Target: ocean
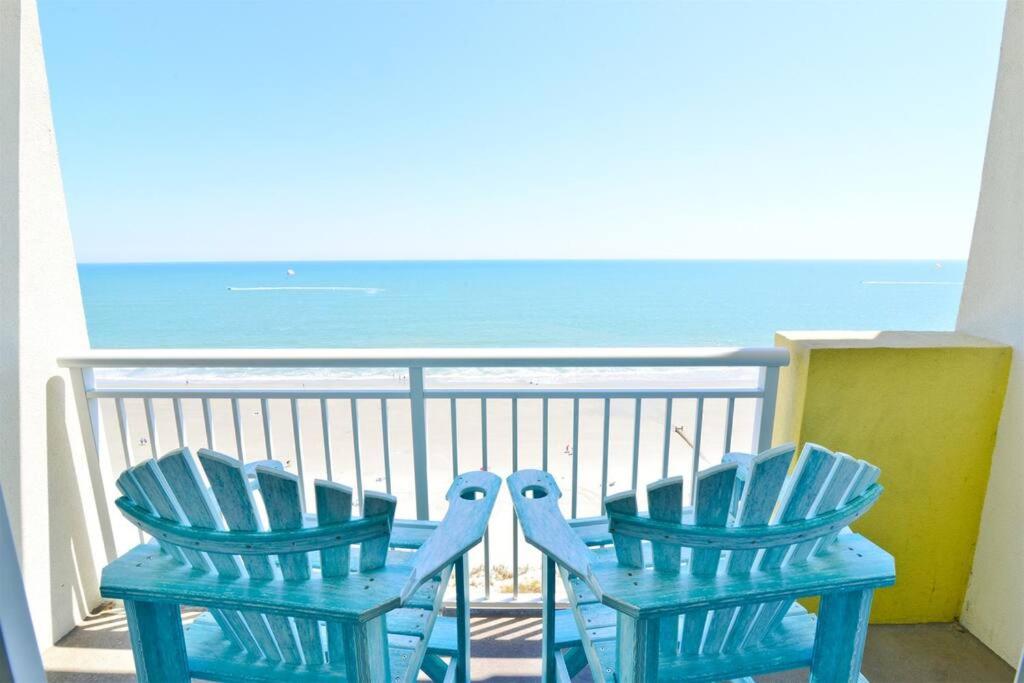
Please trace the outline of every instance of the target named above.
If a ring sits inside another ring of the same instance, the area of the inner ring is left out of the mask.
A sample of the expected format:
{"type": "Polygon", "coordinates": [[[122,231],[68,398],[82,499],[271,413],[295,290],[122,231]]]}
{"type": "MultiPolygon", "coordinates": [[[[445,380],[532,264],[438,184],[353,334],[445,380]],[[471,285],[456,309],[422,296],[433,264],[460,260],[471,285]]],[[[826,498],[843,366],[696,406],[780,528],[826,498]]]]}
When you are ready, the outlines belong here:
{"type": "Polygon", "coordinates": [[[952,330],[967,265],[962,261],[422,261],[81,264],[79,270],[90,340],[93,348],[491,347],[771,346],[775,330],[843,329],[952,330]]]}

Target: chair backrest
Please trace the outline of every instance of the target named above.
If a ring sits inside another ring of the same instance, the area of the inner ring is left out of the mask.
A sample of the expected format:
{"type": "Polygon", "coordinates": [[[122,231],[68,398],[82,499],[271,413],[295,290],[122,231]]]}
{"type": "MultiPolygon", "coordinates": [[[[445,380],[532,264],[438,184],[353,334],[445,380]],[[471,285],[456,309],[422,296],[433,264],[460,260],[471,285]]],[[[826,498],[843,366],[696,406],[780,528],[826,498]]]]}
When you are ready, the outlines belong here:
{"type": "MultiPolygon", "coordinates": [[[[751,459],[726,458],[724,463],[701,472],[697,478],[693,510],[684,512],[681,504],[683,480],[678,477],[653,482],[648,488],[649,514],[638,513],[635,490],[607,498],[609,525],[619,566],[645,567],[642,540],[650,541],[653,570],[672,574],[685,571],[694,576],[745,575],[755,570],[784,572],[807,561],[814,554],[827,551],[839,531],[864,514],[881,494],[878,467],[814,444],[806,444],[792,474],[787,477],[795,449],[791,444],[769,450],[751,459]],[[723,551],[728,551],[728,559],[722,563],[723,551]]],[[[786,614],[793,601],[769,601],[716,611],[704,635],[708,612],[685,615],[680,648],[683,654],[730,652],[758,643],[786,614]]]]}
{"type": "Polygon", "coordinates": [[[681,506],[683,481],[681,477],[660,480],[648,486],[649,513],[638,513],[635,491],[628,491],[606,498],[610,529],[619,565],[633,567],[645,566],[640,548],[643,540],[650,541],[654,570],[678,574],[684,568],[693,575],[707,576],[722,572],[735,576],[753,571],[759,550],[758,571],[773,570],[807,561],[813,552],[822,552],[837,532],[864,514],[881,493],[878,468],[842,453],[835,453],[815,444],[806,445],[791,475],[786,477],[795,451],[791,444],[771,449],[749,460],[749,465],[729,461],[701,472],[697,477],[694,507],[690,511],[681,506]],[[732,551],[724,565],[719,561],[724,550],[732,551]],[[689,547],[688,557],[679,551],[689,547]]]}
{"type": "MultiPolygon", "coordinates": [[[[197,455],[209,485],[207,489],[189,449],[178,449],[157,460],[149,460],[127,470],[116,481],[124,496],[116,503],[132,522],[153,536],[170,556],[205,573],[215,572],[224,578],[282,579],[297,582],[310,580],[312,566],[319,565],[323,576],[341,578],[385,566],[396,505],[394,496],[366,491],[362,505],[363,517],[352,518],[352,490],[346,486],[319,480],[315,481],[316,519],[304,517],[299,479],[272,462],[248,468],[235,459],[203,448],[197,455]],[[265,529],[254,494],[258,493],[269,529],[265,529]],[[352,563],[351,548],[358,544],[358,563],[352,563]]],[[[210,609],[227,638],[253,655],[293,664],[321,665],[327,663],[320,624],[314,619],[223,609],[210,609]]],[[[340,627],[329,623],[326,627],[328,662],[344,667],[346,648],[340,627]]],[[[381,646],[386,653],[386,633],[381,646]]]]}

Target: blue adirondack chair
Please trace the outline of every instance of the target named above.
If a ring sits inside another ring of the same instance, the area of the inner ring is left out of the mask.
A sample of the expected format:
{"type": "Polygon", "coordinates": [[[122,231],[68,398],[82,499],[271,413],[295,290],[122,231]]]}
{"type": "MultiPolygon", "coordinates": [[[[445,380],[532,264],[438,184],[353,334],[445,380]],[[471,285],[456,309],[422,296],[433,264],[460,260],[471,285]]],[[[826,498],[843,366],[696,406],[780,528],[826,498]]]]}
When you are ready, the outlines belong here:
{"type": "Polygon", "coordinates": [[[520,470],[507,479],[525,539],[545,554],[543,644],[544,681],[567,681],[588,663],[595,681],[721,681],[809,666],[812,682],[858,682],[873,589],[895,583],[893,557],[847,527],[870,508],[881,493],[876,466],[808,443],[791,476],[786,477],[796,449],[789,444],[752,456],[732,454],[697,477],[694,508],[682,507],[683,478],[662,479],[647,486],[649,513],[639,514],[634,490],[606,498],[607,526],[604,534],[596,520],[568,523],[559,511],[557,485],[547,472],[520,470]],[[555,610],[556,564],[565,586],[570,609],[555,610]],[[821,596],[819,614],[810,614],[794,600],[810,596],[821,596]]]}
{"type": "Polygon", "coordinates": [[[101,594],[124,600],[139,681],[186,681],[193,677],[221,681],[415,681],[420,668],[434,680],[469,682],[468,575],[465,553],[482,539],[501,479],[484,471],[459,475],[448,492],[449,509],[442,523],[395,523],[396,499],[386,494],[365,492],[361,517],[352,517],[352,490],[328,481],[315,481],[316,515],[304,515],[299,479],[270,460],[252,467],[213,451],[200,450],[197,455],[210,486],[208,490],[188,449],[180,449],[126,470],[116,483],[124,495],[116,503],[129,520],[155,540],[133,549],[103,569],[101,594]],[[456,617],[438,616],[453,567],[456,575],[456,617]],[[181,605],[206,607],[206,613],[183,627],[181,605]],[[263,508],[269,529],[260,520],[263,508]]]}

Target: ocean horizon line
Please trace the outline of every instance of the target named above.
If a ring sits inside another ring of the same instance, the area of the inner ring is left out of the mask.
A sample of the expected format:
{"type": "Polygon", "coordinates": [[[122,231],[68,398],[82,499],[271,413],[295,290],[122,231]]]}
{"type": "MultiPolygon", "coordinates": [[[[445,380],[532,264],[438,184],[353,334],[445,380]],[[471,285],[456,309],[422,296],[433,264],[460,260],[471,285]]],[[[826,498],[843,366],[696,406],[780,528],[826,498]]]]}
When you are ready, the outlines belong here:
{"type": "Polygon", "coordinates": [[[306,263],[310,264],[339,263],[379,264],[384,263],[423,264],[439,264],[450,263],[459,264],[504,263],[520,264],[525,263],[802,263],[828,262],[832,263],[967,263],[967,256],[955,258],[929,257],[904,258],[900,257],[857,258],[824,257],[818,258],[745,258],[741,257],[725,258],[527,258],[518,259],[508,258],[493,258],[383,259],[344,259],[301,258],[291,259],[193,260],[127,261],[77,261],[78,266],[135,265],[193,265],[258,264],[286,264],[306,263]]]}

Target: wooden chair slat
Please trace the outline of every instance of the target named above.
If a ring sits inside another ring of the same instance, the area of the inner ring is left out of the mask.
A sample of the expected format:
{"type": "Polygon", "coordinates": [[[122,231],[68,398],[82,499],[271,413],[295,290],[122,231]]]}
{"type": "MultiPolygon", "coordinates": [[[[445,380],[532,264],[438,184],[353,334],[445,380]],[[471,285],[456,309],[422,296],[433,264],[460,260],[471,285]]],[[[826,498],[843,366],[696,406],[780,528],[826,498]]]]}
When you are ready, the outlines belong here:
{"type": "MultiPolygon", "coordinates": [[[[389,536],[362,542],[360,547],[359,568],[361,572],[380,568],[386,563],[388,551],[389,536]]],[[[365,491],[362,509],[364,517],[385,514],[393,522],[397,505],[397,499],[389,494],[372,491],[365,491]]]]}
{"type": "MultiPolygon", "coordinates": [[[[317,520],[319,524],[324,525],[351,520],[352,506],[352,489],[347,486],[324,480],[316,480],[314,484],[317,520]]],[[[320,554],[321,571],[325,577],[345,577],[350,571],[350,547],[346,545],[323,549],[320,554]]]]}
{"type": "Polygon", "coordinates": [[[737,464],[735,484],[732,499],[730,505],[730,515],[734,520],[738,514],[740,501],[742,500],[743,494],[752,474],[753,464],[757,457],[755,454],[751,454],[734,452],[729,452],[724,455],[722,459],[722,464],[737,464]]]}
{"type": "MultiPolygon", "coordinates": [[[[713,527],[726,527],[736,472],[736,465],[727,464],[717,466],[701,472],[698,476],[696,488],[696,501],[694,519],[697,525],[713,527]]],[[[710,576],[717,573],[721,550],[700,548],[693,550],[690,566],[690,573],[695,576],[710,576]]]]}
{"type": "MultiPolygon", "coordinates": [[[[804,448],[791,481],[791,486],[779,511],[777,522],[782,523],[797,521],[808,517],[839,459],[836,454],[818,445],[808,443],[804,448]]],[[[759,609],[739,647],[759,643],[768,633],[771,626],[784,613],[785,601],[770,601],[750,608],[759,609]]],[[[762,571],[778,570],[783,564],[792,546],[781,546],[767,549],[759,565],[762,571]]]]}
{"type": "MultiPolygon", "coordinates": [[[[302,515],[298,477],[290,473],[278,470],[257,468],[257,476],[270,528],[274,530],[293,530],[302,528],[302,515]]],[[[310,579],[310,568],[307,554],[303,552],[296,553],[284,553],[278,556],[282,573],[286,580],[299,581],[310,579]]]]}
{"type": "MultiPolygon", "coordinates": [[[[838,454],[840,458],[846,458],[837,465],[827,492],[818,505],[817,514],[825,513],[839,506],[839,501],[846,503],[862,495],[868,487],[875,483],[880,473],[878,468],[863,461],[856,461],[844,454],[838,454]],[[846,469],[843,473],[839,473],[839,466],[845,464],[846,469]]],[[[793,563],[806,561],[807,557],[817,548],[820,553],[836,540],[836,534],[831,534],[815,541],[807,541],[796,548],[790,560],[793,563]]],[[[771,633],[781,621],[793,601],[789,600],[780,605],[768,626],[763,629],[763,637],[771,633]]],[[[760,634],[752,628],[752,635],[760,634]]]]}
{"type": "MultiPolygon", "coordinates": [[[[223,525],[215,509],[215,504],[200,478],[194,459],[187,447],[169,452],[158,461],[159,466],[190,524],[198,528],[222,529],[223,525]]],[[[265,654],[258,643],[262,641],[270,652],[270,658],[274,657],[276,650],[262,619],[255,614],[245,615],[233,610],[212,610],[213,616],[227,633],[233,633],[240,646],[258,656],[265,654]],[[250,621],[254,626],[251,630],[250,621]]],[[[211,562],[220,574],[229,578],[241,577],[240,567],[235,556],[219,553],[208,553],[211,562]]]]}
{"type": "MultiPolygon", "coordinates": [[[[749,467],[748,480],[740,506],[737,512],[736,526],[758,527],[767,524],[775,507],[795,452],[793,446],[787,444],[764,452],[752,459],[749,467]]],[[[702,650],[709,655],[717,654],[725,643],[736,609],[728,608],[714,611],[702,650]]],[[[757,554],[757,550],[732,550],[725,571],[730,575],[743,575],[749,573],[757,554]]]]}
{"type": "MultiPolygon", "coordinates": [[[[315,491],[317,521],[322,524],[347,521],[351,518],[352,506],[352,488],[325,480],[317,480],[314,485],[315,491]]],[[[350,571],[350,548],[348,545],[325,549],[320,554],[322,576],[329,578],[347,576],[350,571]]],[[[343,626],[337,622],[326,622],[326,639],[330,661],[343,661],[345,654],[343,626]]]]}
{"type": "MultiPolygon", "coordinates": [[[[682,477],[673,477],[660,480],[649,485],[647,490],[650,518],[657,520],[677,523],[681,521],[682,513],[682,503],[683,481],[682,477]]],[[[680,546],[652,540],[652,553],[654,568],[659,571],[675,573],[680,572],[680,546]]]]}
{"type": "MultiPolygon", "coordinates": [[[[837,452],[836,457],[837,461],[833,469],[831,477],[820,499],[815,506],[814,515],[818,515],[836,510],[843,503],[844,497],[860,467],[860,463],[848,455],[837,452]]],[[[787,561],[789,563],[797,563],[805,561],[817,544],[818,538],[797,544],[787,561]]]]}
{"type": "MultiPolygon", "coordinates": [[[[302,528],[303,518],[299,488],[300,484],[298,477],[290,473],[271,468],[257,468],[256,473],[271,530],[294,530],[302,528]]],[[[294,623],[306,664],[318,665],[323,662],[323,652],[318,623],[314,620],[295,617],[294,623]]],[[[310,568],[307,553],[299,552],[278,555],[283,578],[287,581],[307,581],[310,577],[310,568]]],[[[275,630],[275,637],[286,661],[292,661],[288,655],[294,656],[294,639],[289,631],[286,635],[281,628],[275,630]]]]}
{"type": "MultiPolygon", "coordinates": [[[[185,514],[175,497],[157,462],[153,460],[147,460],[126,473],[134,477],[156,513],[162,518],[181,523],[185,514]]],[[[211,608],[210,610],[215,619],[224,626],[225,634],[238,645],[248,651],[258,653],[263,651],[256,636],[241,615],[235,612],[211,608]]],[[[181,552],[187,562],[197,569],[203,571],[210,571],[210,563],[206,554],[182,547],[181,552]]]]}
{"type": "MultiPolygon", "coordinates": [[[[131,471],[125,471],[118,478],[115,483],[118,489],[135,504],[156,514],[155,510],[144,493],[141,487],[131,471]]],[[[162,550],[179,562],[184,564],[186,560],[178,547],[172,544],[163,542],[158,539],[157,540],[162,550]]]]}
{"type": "MultiPolygon", "coordinates": [[[[229,529],[239,531],[259,531],[261,527],[249,490],[245,474],[237,460],[226,455],[203,449],[199,449],[197,456],[206,475],[225,521],[229,529]]],[[[260,555],[242,555],[241,560],[249,576],[258,579],[272,579],[274,575],[268,557],[260,555]]]]}
{"type": "MultiPolygon", "coordinates": [[[[258,531],[261,527],[251,497],[246,470],[235,458],[206,449],[200,449],[197,454],[228,528],[237,531],[258,531]]],[[[276,615],[266,615],[244,609],[241,613],[252,634],[259,644],[266,658],[271,661],[281,661],[285,656],[274,634],[281,633],[291,637],[291,629],[286,618],[276,615]]],[[[273,579],[275,575],[267,557],[263,555],[242,555],[241,561],[249,576],[253,578],[266,580],[273,579]]],[[[290,661],[296,661],[293,655],[290,661]]]]}
{"type": "MultiPolygon", "coordinates": [[[[733,463],[717,466],[699,473],[696,485],[694,519],[696,524],[711,527],[723,527],[727,524],[735,484],[737,465],[733,463]]],[[[696,610],[684,614],[681,647],[681,651],[684,656],[695,656],[699,652],[709,610],[696,610]]],[[[690,565],[690,574],[697,577],[714,576],[718,571],[721,549],[693,549],[690,565]]]]}
{"type": "MultiPolygon", "coordinates": [[[[657,520],[677,523],[681,521],[682,507],[683,481],[682,477],[673,477],[660,480],[649,485],[647,491],[650,517],[657,520]]],[[[656,541],[652,541],[652,557],[655,570],[677,574],[680,570],[680,546],[656,541]]],[[[679,616],[673,616],[661,620],[659,627],[660,652],[675,654],[679,635],[679,616]]]]}
{"type": "MultiPolygon", "coordinates": [[[[879,468],[865,461],[860,461],[861,466],[856,475],[853,483],[843,500],[844,505],[864,494],[867,489],[878,481],[881,472],[879,468]]],[[[820,539],[817,547],[814,553],[820,553],[827,552],[832,544],[836,541],[838,533],[832,533],[820,539]]]]}
{"type": "MultiPolygon", "coordinates": [[[[747,527],[764,525],[768,523],[775,508],[795,451],[791,445],[784,445],[764,452],[757,457],[752,464],[749,484],[739,510],[736,526],[747,527]]],[[[730,553],[727,572],[734,575],[749,573],[757,554],[757,550],[735,550],[730,553]]]]}
{"type": "MultiPolygon", "coordinates": [[[[802,451],[794,472],[787,481],[787,485],[781,496],[782,500],[776,512],[775,523],[782,523],[805,518],[828,477],[836,457],[828,450],[808,443],[802,451]]],[[[782,603],[778,601],[766,603],[754,603],[740,607],[722,649],[723,653],[734,653],[748,643],[757,643],[766,632],[768,624],[774,619],[782,603]]],[[[778,546],[764,551],[759,566],[760,570],[769,571],[779,569],[791,546],[778,546]]]]}
{"type": "MultiPolygon", "coordinates": [[[[223,630],[229,641],[238,647],[252,653],[260,654],[261,650],[252,637],[249,629],[241,619],[237,612],[225,611],[211,609],[210,613],[223,630]]],[[[115,483],[118,489],[137,505],[155,514],[156,513],[135,477],[131,471],[125,471],[118,478],[115,483]]],[[[178,546],[157,539],[158,544],[164,552],[181,564],[185,564],[186,560],[178,546]]]]}
{"type": "MultiPolygon", "coordinates": [[[[836,510],[842,501],[860,467],[860,463],[846,454],[837,453],[834,467],[824,491],[815,504],[814,515],[819,515],[836,510]]],[[[765,605],[751,629],[748,642],[756,642],[768,636],[783,619],[794,601],[790,600],[765,605]]],[[[798,564],[806,561],[820,539],[813,539],[796,545],[785,562],[789,564],[798,564]]]]}
{"type": "MultiPolygon", "coordinates": [[[[795,471],[790,480],[793,486],[786,493],[777,515],[777,523],[790,522],[806,518],[828,477],[837,458],[835,454],[823,447],[808,443],[802,452],[795,471]]],[[[766,550],[759,565],[760,569],[766,571],[776,569],[780,566],[788,551],[787,545],[766,550]]]]}
{"type": "MultiPolygon", "coordinates": [[[[186,449],[172,451],[159,459],[158,465],[189,523],[196,528],[219,529],[223,528],[214,510],[214,505],[201,481],[190,452],[186,449]]],[[[211,562],[221,575],[231,578],[238,578],[241,574],[240,567],[235,556],[218,553],[208,553],[211,562]]]]}
{"type": "MultiPolygon", "coordinates": [[[[153,509],[161,518],[181,523],[184,519],[162,474],[155,460],[148,460],[129,470],[142,489],[153,509]]],[[[211,567],[210,563],[204,554],[187,548],[181,548],[182,552],[187,562],[197,569],[203,571],[210,571],[211,567]]]]}
{"type": "MultiPolygon", "coordinates": [[[[628,567],[643,568],[644,564],[642,543],[640,539],[613,533],[612,537],[619,564],[628,567]]],[[[636,492],[631,490],[610,496],[605,499],[605,509],[610,513],[617,513],[636,516],[638,512],[636,492]]]]}

